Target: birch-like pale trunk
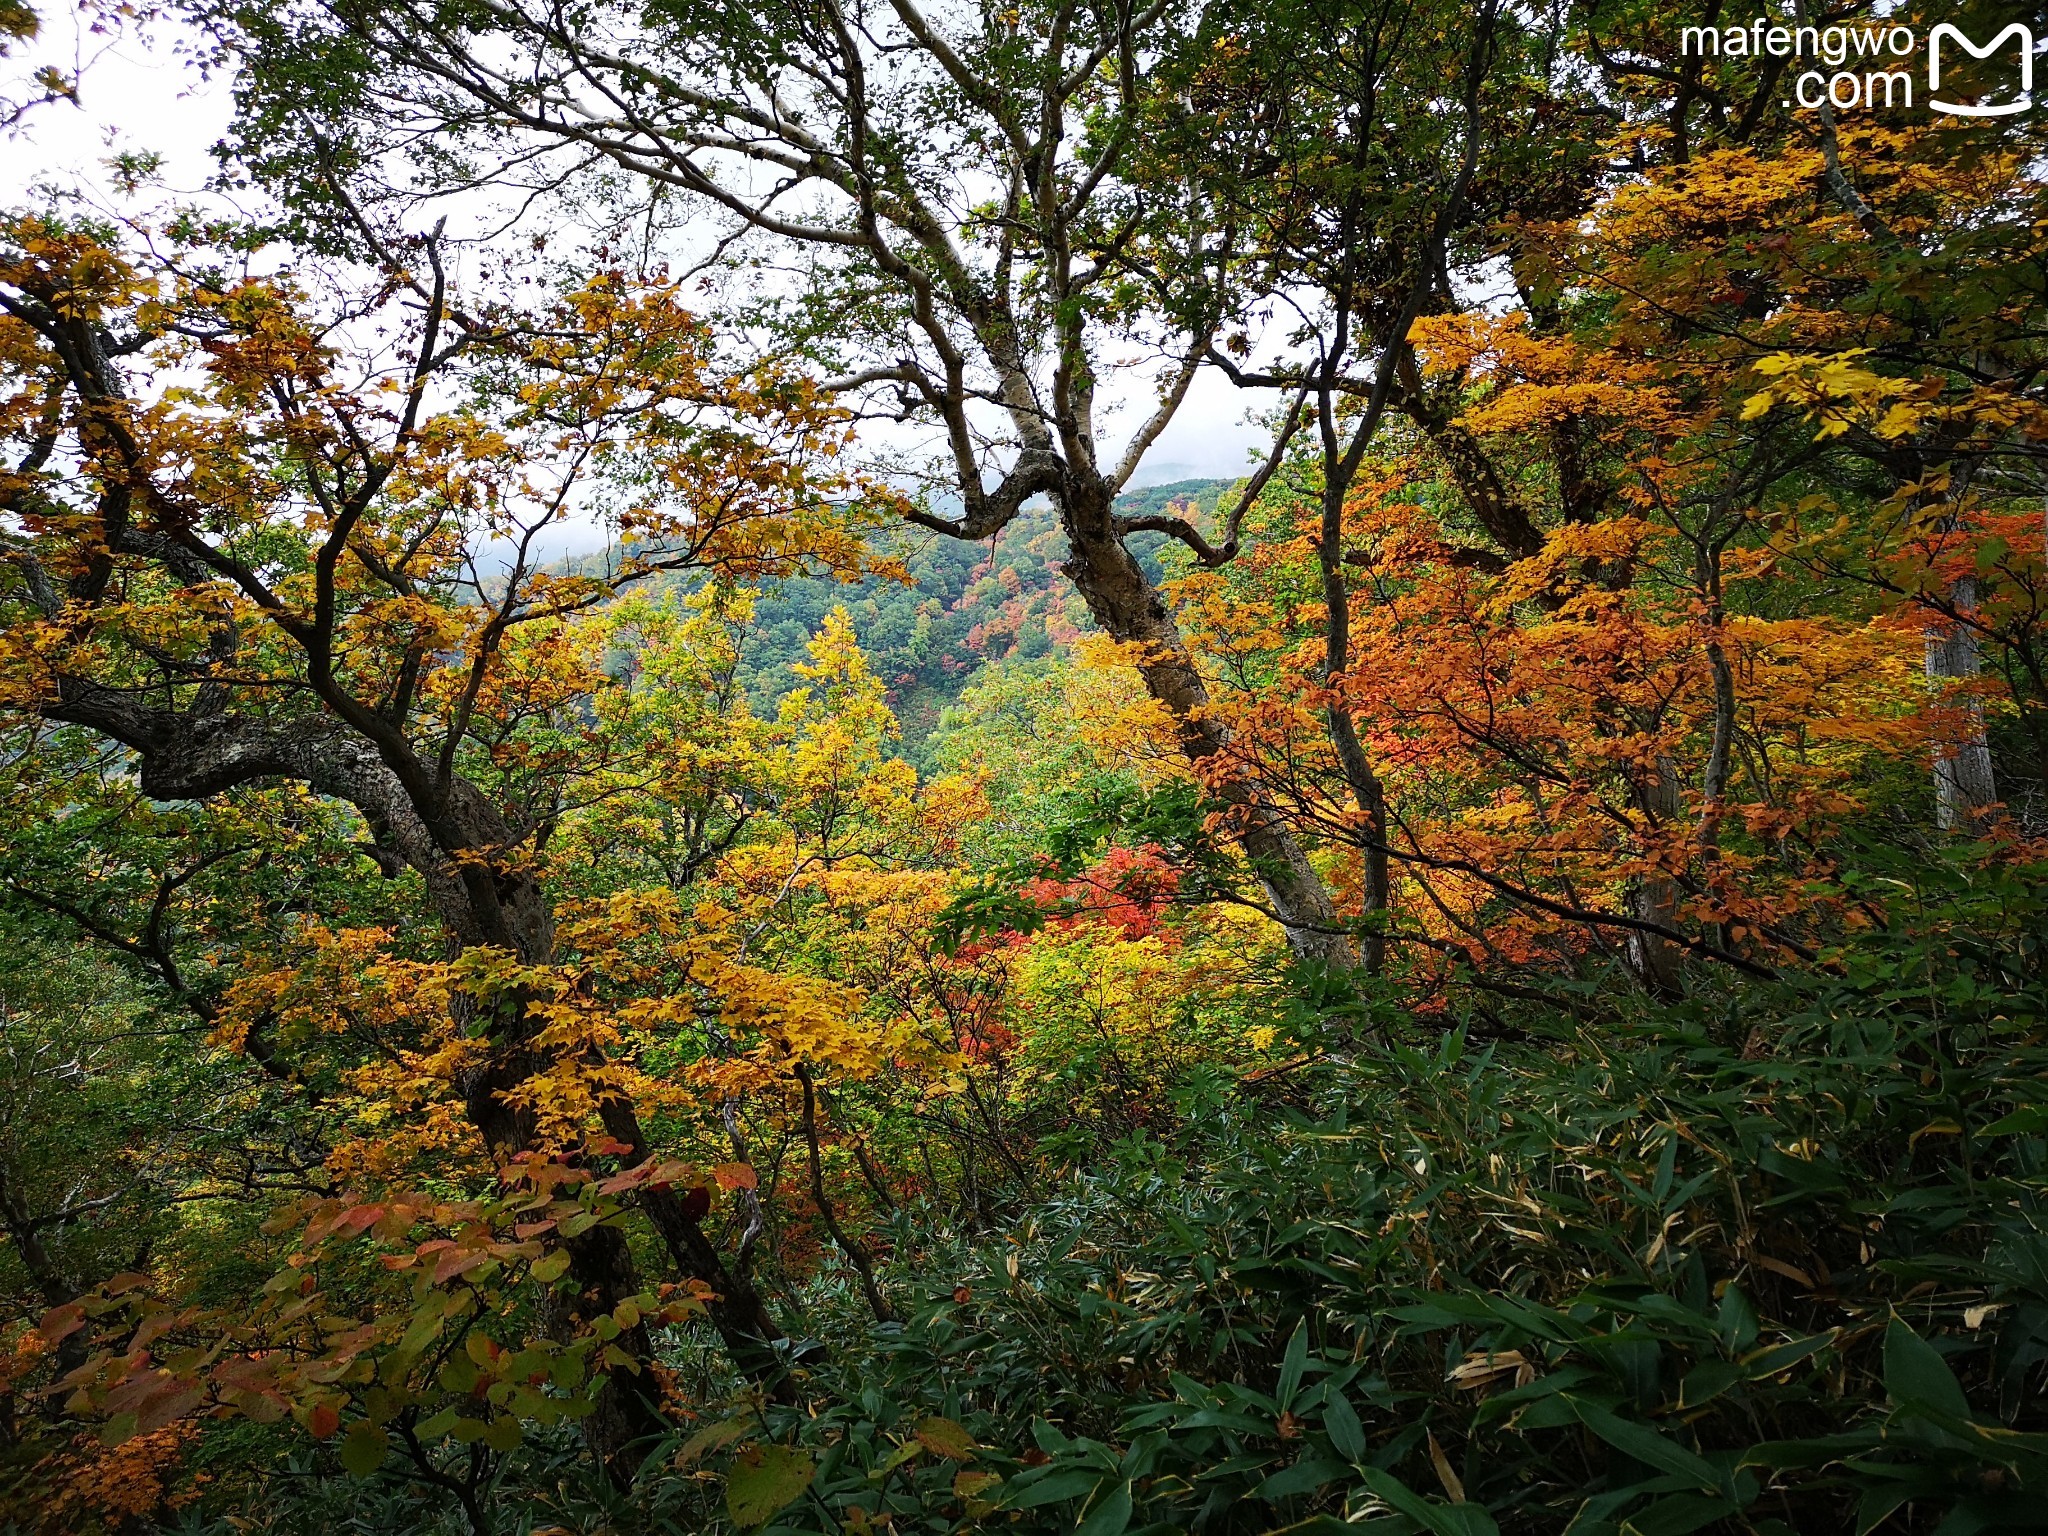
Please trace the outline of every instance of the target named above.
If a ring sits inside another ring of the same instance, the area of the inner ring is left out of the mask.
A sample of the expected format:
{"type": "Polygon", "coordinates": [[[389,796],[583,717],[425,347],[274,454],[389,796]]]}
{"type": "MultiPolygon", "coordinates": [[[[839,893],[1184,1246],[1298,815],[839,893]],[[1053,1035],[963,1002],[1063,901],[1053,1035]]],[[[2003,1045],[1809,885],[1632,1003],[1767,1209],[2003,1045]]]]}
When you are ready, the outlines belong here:
{"type": "MultiPolygon", "coordinates": [[[[1982,701],[1966,692],[1949,704],[1953,726],[1936,745],[1933,767],[1937,824],[1944,832],[1974,833],[1998,799],[1982,701]]],[[[1925,672],[1929,688],[1940,695],[1954,692],[1958,683],[1966,687],[1982,674],[1977,634],[1970,624],[1958,619],[1928,633],[1925,650],[1925,672]]],[[[1976,579],[1964,575],[1951,586],[1947,600],[1952,611],[1962,616],[1973,612],[1977,605],[1976,579]]]]}

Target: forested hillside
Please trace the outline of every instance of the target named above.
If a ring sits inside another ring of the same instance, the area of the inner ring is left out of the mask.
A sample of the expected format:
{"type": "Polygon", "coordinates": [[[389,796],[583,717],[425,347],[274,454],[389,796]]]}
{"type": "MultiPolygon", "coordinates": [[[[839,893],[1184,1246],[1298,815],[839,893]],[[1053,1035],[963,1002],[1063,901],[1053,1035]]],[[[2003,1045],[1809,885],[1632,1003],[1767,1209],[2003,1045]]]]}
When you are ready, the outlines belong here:
{"type": "Polygon", "coordinates": [[[1942,24],[1889,4],[1731,14],[1716,2],[1116,1],[177,0],[70,12],[0,0],[0,134],[36,167],[0,215],[0,1536],[823,1536],[1001,1531],[1022,1536],[1974,1536],[2048,1526],[2048,149],[2026,24],[1972,2],[1942,24]],[[135,135],[177,136],[95,72],[136,54],[226,123],[197,191],[135,135]],[[108,163],[70,172],[36,135],[63,114],[107,114],[108,163]],[[1215,477],[1145,486],[1169,458],[1215,477]]]}
{"type": "MultiPolygon", "coordinates": [[[[933,534],[885,530],[875,537],[879,555],[900,562],[901,570],[862,575],[849,584],[822,576],[790,575],[756,596],[740,656],[744,686],[755,709],[767,709],[802,681],[796,669],[835,608],[845,611],[903,732],[900,745],[908,761],[927,768],[926,741],[943,713],[988,662],[1049,658],[1093,626],[1084,606],[1059,576],[1060,540],[1056,518],[1048,506],[1027,508],[984,545],[972,545],[933,534]]],[[[1117,508],[1129,516],[1181,507],[1212,511],[1226,482],[1189,479],[1122,493],[1117,508]]],[[[647,582],[643,591],[687,594],[702,590],[707,578],[699,573],[647,582]]],[[[1162,535],[1134,538],[1133,546],[1152,581],[1163,579],[1158,557],[1162,535]]],[[[601,570],[601,557],[566,562],[568,572],[601,570]]]]}

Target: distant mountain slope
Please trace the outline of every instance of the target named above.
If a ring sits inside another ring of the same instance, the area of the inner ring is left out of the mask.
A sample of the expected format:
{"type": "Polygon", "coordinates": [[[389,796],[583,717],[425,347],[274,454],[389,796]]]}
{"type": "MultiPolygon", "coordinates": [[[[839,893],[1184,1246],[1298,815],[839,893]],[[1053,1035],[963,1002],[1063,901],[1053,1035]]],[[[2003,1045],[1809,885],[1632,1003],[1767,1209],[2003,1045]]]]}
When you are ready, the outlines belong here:
{"type": "MultiPolygon", "coordinates": [[[[763,708],[801,681],[790,669],[834,605],[847,608],[872,666],[887,685],[904,731],[904,749],[914,762],[943,710],[987,661],[1047,655],[1069,644],[1092,624],[1083,605],[1059,573],[1065,545],[1052,509],[1041,505],[1019,515],[992,543],[969,544],[919,530],[892,530],[883,537],[890,552],[900,555],[914,578],[911,586],[875,578],[849,585],[818,578],[791,579],[761,594],[749,643],[749,692],[763,708]]],[[[1201,479],[1145,488],[1122,496],[1118,509],[1130,516],[1163,512],[1176,503],[1190,503],[1201,513],[1211,512],[1228,481],[1201,479]]],[[[1160,575],[1156,553],[1165,536],[1149,535],[1132,541],[1155,579],[1160,575]]]]}

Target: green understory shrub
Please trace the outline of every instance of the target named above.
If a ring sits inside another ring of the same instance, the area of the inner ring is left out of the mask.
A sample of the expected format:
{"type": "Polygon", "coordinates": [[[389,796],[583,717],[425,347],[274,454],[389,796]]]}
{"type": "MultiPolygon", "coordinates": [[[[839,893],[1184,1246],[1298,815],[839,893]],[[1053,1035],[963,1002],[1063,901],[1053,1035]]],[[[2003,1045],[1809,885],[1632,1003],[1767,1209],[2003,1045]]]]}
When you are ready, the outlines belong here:
{"type": "MultiPolygon", "coordinates": [[[[611,1531],[1234,1533],[1336,1531],[1674,1536],[1699,1530],[1785,1536],[1878,1531],[1956,1536],[2048,1526],[2048,1418],[2040,1398],[2048,1341],[2048,1043],[2032,919],[1998,942],[1872,940],[1820,976],[1656,1010],[1599,1031],[1532,1013],[1518,1038],[1371,1047],[1291,1074],[1288,1103],[1256,1083],[1189,1085],[1177,1137],[1121,1142],[1110,1157],[1013,1192],[1010,1231],[951,1233],[904,1211],[884,1279],[907,1321],[863,1326],[853,1291],[827,1277],[798,1309],[829,1352],[801,1370],[793,1406],[745,1397],[656,1452],[630,1491],[599,1486],[570,1445],[539,1440],[506,1465],[493,1504],[502,1529],[611,1531]]],[[[285,1525],[394,1530],[441,1520],[418,1494],[308,1479],[285,1525]]]]}

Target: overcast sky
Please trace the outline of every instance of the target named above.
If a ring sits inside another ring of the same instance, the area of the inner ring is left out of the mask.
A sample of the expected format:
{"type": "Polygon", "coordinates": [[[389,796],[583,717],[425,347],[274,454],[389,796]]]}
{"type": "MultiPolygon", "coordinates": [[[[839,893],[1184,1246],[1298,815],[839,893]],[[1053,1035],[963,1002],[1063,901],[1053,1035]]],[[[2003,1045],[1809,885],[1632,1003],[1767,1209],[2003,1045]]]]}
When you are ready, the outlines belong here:
{"type": "MultiPolygon", "coordinates": [[[[207,148],[225,131],[231,107],[227,79],[202,80],[179,52],[176,32],[162,27],[149,39],[133,33],[108,39],[83,33],[75,16],[52,3],[44,8],[44,33],[32,48],[0,61],[0,97],[21,98],[32,70],[47,63],[81,78],[79,100],[36,106],[0,145],[0,204],[19,205],[38,183],[92,187],[110,205],[115,199],[104,162],[117,150],[147,150],[163,155],[163,179],[173,191],[199,193],[214,167],[207,148]]],[[[1199,378],[1175,421],[1152,447],[1135,479],[1140,486],[1193,477],[1233,477],[1248,472],[1252,455],[1264,447],[1264,433],[1243,421],[1247,401],[1226,380],[1207,372],[1199,378]]],[[[1140,420],[1147,401],[1131,400],[1107,425],[1105,437],[1113,443],[1140,420]]]]}

